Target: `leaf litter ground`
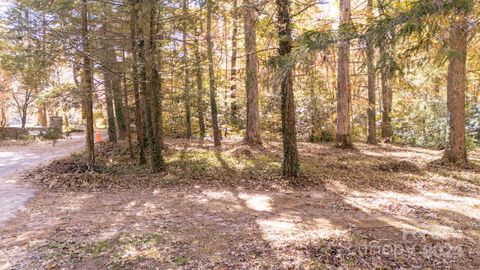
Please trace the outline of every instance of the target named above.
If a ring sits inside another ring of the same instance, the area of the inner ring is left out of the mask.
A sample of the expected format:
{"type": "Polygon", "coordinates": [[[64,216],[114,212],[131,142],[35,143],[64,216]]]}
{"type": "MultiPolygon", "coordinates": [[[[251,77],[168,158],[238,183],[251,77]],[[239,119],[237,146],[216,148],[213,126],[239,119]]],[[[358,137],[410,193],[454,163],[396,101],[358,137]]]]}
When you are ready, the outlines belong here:
{"type": "Polygon", "coordinates": [[[354,150],[339,150],[323,144],[300,144],[303,186],[291,187],[279,174],[281,162],[281,145],[272,141],[261,148],[252,149],[237,143],[227,143],[220,149],[184,140],[167,141],[166,160],[168,168],[166,173],[152,174],[147,167],[135,164],[123,145],[104,143],[98,147],[99,162],[94,165],[85,163],[79,155],[58,160],[27,175],[24,180],[40,190],[22,213],[0,230],[0,269],[336,269],[370,269],[375,268],[398,269],[480,269],[480,251],[478,245],[480,234],[480,171],[478,167],[478,153],[472,153],[473,164],[467,167],[450,166],[437,162],[441,155],[439,151],[388,145],[374,146],[360,145],[354,150]]]}

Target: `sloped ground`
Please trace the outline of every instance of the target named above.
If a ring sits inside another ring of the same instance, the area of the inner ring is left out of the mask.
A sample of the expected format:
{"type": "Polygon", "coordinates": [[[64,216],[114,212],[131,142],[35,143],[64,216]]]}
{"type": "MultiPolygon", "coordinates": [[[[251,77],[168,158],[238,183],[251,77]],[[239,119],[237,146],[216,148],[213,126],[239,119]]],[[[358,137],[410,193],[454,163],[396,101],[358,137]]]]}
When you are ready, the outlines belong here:
{"type": "Polygon", "coordinates": [[[181,140],[168,141],[167,157],[168,173],[150,174],[147,168],[134,165],[123,148],[107,144],[99,147],[100,161],[95,167],[83,165],[78,157],[69,158],[36,171],[27,179],[41,190],[25,210],[0,231],[0,269],[282,269],[369,269],[377,267],[396,269],[406,268],[459,269],[480,269],[480,205],[478,153],[473,153],[474,164],[466,168],[447,167],[434,161],[441,156],[441,152],[415,148],[359,145],[357,150],[341,151],[328,145],[300,144],[304,187],[292,187],[279,176],[281,148],[278,143],[269,143],[264,149],[250,149],[232,142],[218,151],[211,147],[181,140]]]}

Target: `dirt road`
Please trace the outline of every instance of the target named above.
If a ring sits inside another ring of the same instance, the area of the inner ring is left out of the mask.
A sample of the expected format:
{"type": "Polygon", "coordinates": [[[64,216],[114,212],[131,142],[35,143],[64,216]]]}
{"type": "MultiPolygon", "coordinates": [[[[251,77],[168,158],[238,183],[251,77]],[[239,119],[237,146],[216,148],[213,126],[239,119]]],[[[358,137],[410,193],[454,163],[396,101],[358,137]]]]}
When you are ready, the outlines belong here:
{"type": "Polygon", "coordinates": [[[25,204],[34,196],[35,190],[18,184],[17,181],[20,173],[40,165],[46,164],[52,160],[69,154],[75,151],[81,150],[84,144],[84,135],[72,135],[71,139],[58,141],[54,144],[51,142],[42,142],[21,146],[9,146],[0,148],[0,228],[4,225],[6,221],[15,216],[16,212],[22,209],[25,204]]]}

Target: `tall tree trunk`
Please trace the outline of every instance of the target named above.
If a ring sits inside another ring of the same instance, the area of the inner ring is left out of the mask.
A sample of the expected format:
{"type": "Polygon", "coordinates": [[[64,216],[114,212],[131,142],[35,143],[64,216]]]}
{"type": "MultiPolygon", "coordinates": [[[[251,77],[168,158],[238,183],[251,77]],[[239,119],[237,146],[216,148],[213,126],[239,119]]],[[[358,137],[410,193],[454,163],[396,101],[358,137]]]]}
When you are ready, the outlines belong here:
{"type": "Polygon", "coordinates": [[[152,112],[152,108],[151,104],[152,100],[151,89],[147,76],[147,69],[148,71],[146,54],[148,54],[148,48],[146,48],[144,32],[139,30],[138,37],[140,38],[139,43],[139,77],[141,81],[140,84],[140,92],[141,100],[143,107],[144,130],[145,132],[144,134],[145,138],[143,143],[150,148],[151,159],[152,162],[155,161],[154,156],[156,153],[151,150],[155,147],[155,143],[153,127],[152,112]]]}
{"type": "Polygon", "coordinates": [[[93,104],[93,75],[91,69],[92,67],[90,57],[89,33],[88,26],[88,21],[87,0],[82,0],[82,8],[81,12],[82,22],[82,29],[81,33],[84,57],[83,58],[83,65],[84,72],[83,77],[84,97],[84,101],[86,113],[86,125],[87,129],[86,142],[86,150],[87,158],[88,162],[95,163],[94,133],[93,104]]]}
{"type": "Polygon", "coordinates": [[[109,139],[109,140],[113,142],[117,142],[116,130],[116,126],[112,96],[112,92],[111,75],[109,71],[104,70],[103,75],[104,73],[104,89],[106,101],[107,113],[107,121],[108,125],[107,128],[109,139]]]}
{"type": "Polygon", "coordinates": [[[451,162],[460,163],[465,163],[468,161],[467,156],[465,132],[465,102],[466,80],[466,65],[468,42],[468,21],[464,12],[459,12],[451,25],[450,32],[449,46],[452,52],[449,57],[449,61],[447,81],[447,100],[449,135],[448,144],[445,153],[445,158],[451,162]]]}
{"type": "MultiPolygon", "coordinates": [[[[155,96],[155,103],[156,113],[154,119],[156,126],[156,135],[157,139],[162,151],[165,149],[164,135],[163,104],[163,98],[164,94],[163,89],[163,80],[161,70],[161,68],[163,61],[162,49],[163,35],[159,35],[159,33],[163,33],[163,25],[160,17],[157,21],[153,20],[151,22],[151,27],[154,31],[150,36],[151,47],[152,55],[153,73],[152,82],[154,86],[155,96]],[[157,49],[157,42],[159,47],[157,49]],[[158,41],[157,41],[157,37],[159,37],[158,41]]],[[[159,17],[161,14],[161,10],[157,13],[159,17]]],[[[154,13],[152,13],[152,18],[156,18],[154,13]]],[[[162,158],[163,160],[163,152],[161,152],[162,158]]],[[[160,1],[160,6],[162,3],[160,1]]]]}
{"type": "Polygon", "coordinates": [[[102,3],[103,14],[101,31],[103,36],[101,41],[102,51],[102,65],[109,78],[111,100],[113,105],[116,129],[118,139],[123,140],[126,138],[127,130],[125,121],[123,101],[122,98],[122,85],[121,70],[118,63],[116,49],[112,41],[113,39],[108,29],[111,24],[111,20],[108,19],[111,15],[111,9],[106,3],[102,3]]]}
{"type": "Polygon", "coordinates": [[[234,127],[238,128],[238,115],[237,92],[237,86],[238,82],[237,77],[237,46],[238,24],[238,0],[233,0],[232,3],[233,7],[232,8],[232,52],[231,59],[230,82],[230,114],[231,122],[234,127]]]}
{"type": "Polygon", "coordinates": [[[133,89],[135,104],[135,119],[137,142],[139,150],[139,164],[146,164],[145,151],[145,145],[144,143],[145,139],[144,131],[143,127],[144,127],[142,116],[142,108],[139,90],[139,83],[138,60],[138,44],[137,40],[138,32],[138,10],[137,8],[138,0],[131,0],[131,35],[132,57],[132,69],[133,89]]]}
{"type": "MultiPolygon", "coordinates": [[[[380,70],[381,88],[381,106],[382,112],[381,133],[381,137],[383,142],[390,142],[392,138],[391,117],[392,104],[393,98],[391,86],[390,87],[391,72],[388,67],[388,61],[390,48],[387,40],[387,46],[379,46],[380,57],[383,61],[382,66],[380,70]]],[[[378,0],[377,2],[380,8],[378,8],[383,16],[383,0],[378,0]]]]}
{"type": "Polygon", "coordinates": [[[109,67],[114,71],[111,75],[112,80],[111,80],[113,99],[114,106],[115,112],[116,123],[118,128],[118,136],[120,140],[124,140],[126,137],[127,131],[124,113],[124,108],[122,98],[122,92],[120,71],[118,67],[119,64],[117,60],[117,56],[115,50],[113,46],[107,42],[108,49],[107,50],[109,59],[108,62],[111,66],[109,67]]]}
{"type": "MultiPolygon", "coordinates": [[[[225,67],[225,74],[229,74],[229,68],[228,45],[228,32],[227,28],[228,22],[227,16],[225,12],[223,12],[222,15],[223,20],[222,23],[222,28],[218,31],[223,30],[223,37],[222,44],[224,45],[225,67]]],[[[224,104],[223,108],[224,110],[223,114],[225,117],[223,118],[224,124],[224,130],[222,135],[226,137],[227,139],[229,127],[229,120],[230,120],[228,116],[229,112],[228,111],[230,107],[229,103],[230,103],[229,97],[230,91],[227,87],[222,87],[223,89],[223,98],[224,104]]],[[[222,127],[222,124],[219,125],[222,127]]]]}
{"type": "Polygon", "coordinates": [[[213,6],[212,0],[206,0],[207,8],[207,53],[209,72],[209,84],[211,109],[212,123],[214,142],[214,146],[221,146],[221,132],[219,128],[218,121],[218,116],[216,98],[216,87],[214,67],[213,52],[213,45],[211,33],[212,23],[212,12],[213,6]]]}
{"type": "MultiPolygon", "coordinates": [[[[123,79],[123,101],[124,105],[125,119],[127,131],[127,136],[128,148],[130,156],[133,160],[134,157],[131,128],[130,109],[128,102],[128,88],[126,74],[124,74],[123,79]]],[[[124,57],[123,58],[125,63],[125,51],[123,51],[123,53],[124,57]]]]}
{"type": "MultiPolygon", "coordinates": [[[[367,144],[377,144],[376,131],[376,80],[374,60],[375,60],[375,50],[371,34],[367,34],[367,58],[368,80],[368,107],[367,111],[368,121],[368,125],[367,144]]],[[[367,0],[367,6],[368,20],[369,24],[373,22],[373,0],[367,0]]]]}
{"type": "Polygon", "coordinates": [[[338,74],[337,78],[338,82],[337,97],[337,121],[336,142],[336,146],[342,148],[349,148],[353,147],[351,135],[350,119],[351,101],[350,75],[349,58],[350,42],[347,36],[348,31],[351,26],[351,21],[350,0],[340,0],[340,28],[341,38],[338,47],[338,74]]]}
{"type": "MultiPolygon", "coordinates": [[[[391,122],[392,98],[393,98],[392,91],[390,84],[390,76],[386,66],[381,68],[381,81],[382,103],[382,117],[381,132],[382,142],[390,142],[392,137],[391,122]]],[[[382,54],[384,50],[381,48],[382,54]]]]}
{"type": "MultiPolygon", "coordinates": [[[[200,53],[199,44],[199,37],[201,33],[201,26],[199,31],[195,33],[194,45],[195,61],[196,68],[195,69],[196,73],[197,93],[197,97],[198,115],[200,134],[200,140],[203,141],[206,134],[206,130],[204,116],[204,102],[203,98],[204,94],[203,85],[203,80],[202,61],[200,53]]],[[[197,22],[200,23],[202,22],[197,22]]]]}
{"type": "Polygon", "coordinates": [[[192,135],[191,117],[190,98],[190,84],[188,60],[187,37],[187,30],[188,10],[188,5],[187,0],[183,0],[183,8],[182,6],[183,14],[182,22],[183,38],[182,36],[183,42],[183,54],[182,59],[183,57],[184,73],[184,91],[185,113],[186,135],[186,139],[191,139],[192,135]]]}
{"type": "Polygon", "coordinates": [[[164,170],[164,163],[160,141],[161,131],[159,128],[159,123],[161,116],[158,94],[159,80],[155,63],[156,55],[155,47],[156,37],[156,26],[154,22],[156,9],[151,7],[155,7],[155,0],[148,0],[151,1],[144,6],[144,14],[148,14],[148,20],[149,26],[144,28],[142,32],[144,37],[140,42],[140,58],[142,62],[141,72],[142,84],[142,95],[145,106],[145,121],[149,148],[150,146],[151,163],[153,170],[157,172],[164,170]]]}
{"type": "Polygon", "coordinates": [[[247,113],[247,122],[246,135],[244,141],[250,145],[257,145],[262,144],[260,129],[259,102],[258,93],[258,78],[257,80],[258,59],[256,41],[256,22],[257,16],[256,8],[250,0],[246,0],[244,3],[244,21],[246,64],[246,77],[247,113]]]}
{"type": "MultiPolygon", "coordinates": [[[[307,72],[307,73],[309,77],[308,81],[309,81],[308,85],[309,91],[310,105],[309,103],[310,109],[310,124],[311,128],[310,130],[309,141],[313,143],[318,142],[319,136],[318,132],[319,120],[319,115],[318,106],[317,95],[314,90],[318,88],[318,86],[314,78],[315,78],[315,71],[316,70],[312,69],[308,71],[307,72]]],[[[325,82],[325,89],[329,89],[327,87],[327,82],[325,82]]]]}
{"type": "MultiPolygon", "coordinates": [[[[105,43],[109,41],[102,41],[101,47],[102,51],[101,56],[101,62],[104,80],[104,90],[106,102],[107,116],[107,129],[109,140],[113,142],[117,142],[116,130],[116,126],[113,102],[112,97],[112,73],[110,69],[111,65],[109,64],[107,55],[108,53],[108,48],[105,43]]],[[[103,36],[107,35],[106,25],[104,23],[101,30],[103,36]]]]}
{"type": "MultiPolygon", "coordinates": [[[[293,85],[292,70],[290,69],[285,72],[282,72],[283,75],[281,79],[281,104],[282,126],[283,148],[283,156],[282,171],[284,176],[294,178],[298,177],[299,173],[299,160],[297,147],[296,130],[295,107],[293,85]]],[[[277,8],[277,21],[279,44],[279,50],[278,50],[280,57],[284,59],[288,58],[291,53],[292,47],[292,35],[290,13],[290,0],[276,0],[277,8]]],[[[296,184],[296,179],[292,183],[296,184]]]]}

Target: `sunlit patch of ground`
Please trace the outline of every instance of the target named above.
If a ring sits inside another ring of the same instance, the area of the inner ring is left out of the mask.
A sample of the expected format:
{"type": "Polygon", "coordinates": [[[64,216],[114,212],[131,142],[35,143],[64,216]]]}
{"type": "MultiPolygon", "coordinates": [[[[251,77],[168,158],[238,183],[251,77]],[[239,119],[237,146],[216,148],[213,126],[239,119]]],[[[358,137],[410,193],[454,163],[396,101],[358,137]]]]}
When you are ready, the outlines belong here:
{"type": "MultiPolygon", "coordinates": [[[[278,269],[358,269],[385,268],[480,269],[480,214],[479,172],[475,169],[449,169],[429,166],[431,162],[441,156],[441,152],[412,148],[359,145],[355,151],[340,151],[325,145],[300,144],[304,187],[292,188],[278,174],[280,159],[280,149],[277,143],[269,143],[262,149],[248,149],[235,144],[228,144],[222,150],[184,141],[170,141],[166,159],[169,165],[168,173],[153,175],[155,184],[101,189],[95,192],[80,189],[72,192],[43,189],[32,201],[24,212],[0,231],[0,269],[278,269]]],[[[135,167],[128,170],[113,165],[111,177],[118,177],[117,182],[137,176],[145,181],[149,174],[135,167]]]]}

